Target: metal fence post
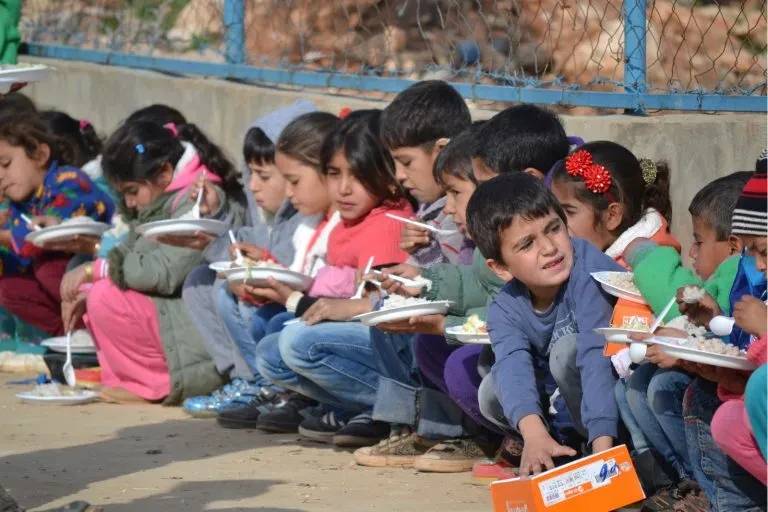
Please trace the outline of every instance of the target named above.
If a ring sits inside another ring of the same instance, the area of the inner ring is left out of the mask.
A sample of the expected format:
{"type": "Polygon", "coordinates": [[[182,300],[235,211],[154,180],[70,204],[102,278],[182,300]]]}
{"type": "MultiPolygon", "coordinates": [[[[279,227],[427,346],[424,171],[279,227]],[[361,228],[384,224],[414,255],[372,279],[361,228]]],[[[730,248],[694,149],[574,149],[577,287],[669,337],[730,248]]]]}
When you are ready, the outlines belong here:
{"type": "Polygon", "coordinates": [[[226,62],[232,64],[244,64],[246,55],[245,48],[245,5],[244,0],[225,0],[224,9],[225,40],[226,44],[225,49],[225,53],[226,62]]]}
{"type": "Polygon", "coordinates": [[[647,93],[646,72],[646,0],[624,0],[623,4],[624,24],[624,48],[625,52],[624,65],[624,84],[625,91],[638,97],[638,104],[633,113],[642,113],[643,107],[639,100],[639,95],[647,93]]]}

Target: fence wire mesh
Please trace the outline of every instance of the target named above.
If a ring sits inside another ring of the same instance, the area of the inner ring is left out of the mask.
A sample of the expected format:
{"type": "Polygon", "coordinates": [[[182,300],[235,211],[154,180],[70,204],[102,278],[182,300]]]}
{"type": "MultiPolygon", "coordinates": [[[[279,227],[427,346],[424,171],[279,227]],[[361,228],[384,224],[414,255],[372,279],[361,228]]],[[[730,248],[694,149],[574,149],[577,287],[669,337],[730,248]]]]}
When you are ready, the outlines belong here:
{"type": "MultiPolygon", "coordinates": [[[[624,47],[624,10],[619,0],[243,0],[244,47],[247,65],[285,69],[327,71],[418,79],[437,78],[474,83],[606,91],[621,91],[625,83],[625,62],[637,49],[624,47]]],[[[645,37],[647,86],[649,92],[689,92],[735,95],[766,95],[766,0],[647,0],[645,37]]],[[[223,62],[226,51],[225,0],[26,0],[23,11],[22,26],[24,41],[166,57],[223,62]]]]}

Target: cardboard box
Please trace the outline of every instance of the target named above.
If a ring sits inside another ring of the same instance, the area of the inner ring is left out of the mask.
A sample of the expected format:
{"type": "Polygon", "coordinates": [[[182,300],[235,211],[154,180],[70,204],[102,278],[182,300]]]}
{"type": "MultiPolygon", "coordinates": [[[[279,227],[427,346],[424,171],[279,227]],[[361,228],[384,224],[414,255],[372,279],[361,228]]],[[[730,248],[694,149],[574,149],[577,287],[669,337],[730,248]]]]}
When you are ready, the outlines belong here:
{"type": "MultiPolygon", "coordinates": [[[[652,311],[650,307],[646,305],[640,304],[624,299],[619,299],[614,309],[611,322],[611,326],[621,328],[632,319],[637,319],[645,321],[650,329],[654,319],[652,311]]],[[[606,342],[604,350],[604,355],[609,357],[628,347],[625,343],[606,342]]]]}
{"type": "Polygon", "coordinates": [[[491,484],[491,491],[495,512],[608,512],[642,500],[645,496],[628,451],[624,444],[531,477],[498,481],[491,484]]]}

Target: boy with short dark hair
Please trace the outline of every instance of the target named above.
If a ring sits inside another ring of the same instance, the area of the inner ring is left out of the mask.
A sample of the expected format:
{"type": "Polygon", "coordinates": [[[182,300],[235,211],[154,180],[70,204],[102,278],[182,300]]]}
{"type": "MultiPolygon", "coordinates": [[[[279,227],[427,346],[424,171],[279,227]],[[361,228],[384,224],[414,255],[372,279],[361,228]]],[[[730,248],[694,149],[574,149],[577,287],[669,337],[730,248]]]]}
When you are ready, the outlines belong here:
{"type": "Polygon", "coordinates": [[[426,267],[435,263],[456,263],[464,237],[457,232],[451,216],[444,213],[445,197],[441,186],[435,180],[432,172],[436,158],[451,138],[457,135],[470,126],[471,120],[469,110],[464,100],[452,86],[442,81],[424,81],[414,85],[399,94],[382,112],[380,133],[383,141],[389,148],[395,161],[397,179],[420,204],[416,214],[420,220],[439,229],[454,232],[447,235],[437,234],[409,224],[403,226],[401,248],[411,255],[409,262],[417,266],[426,267]]]}
{"type": "Polygon", "coordinates": [[[562,391],[566,383],[574,400],[566,400],[568,411],[577,431],[590,442],[595,453],[611,447],[617,437],[618,417],[613,392],[615,381],[609,359],[603,356],[604,339],[593,332],[594,328],[608,325],[611,319],[614,299],[605,293],[590,275],[597,271],[622,271],[618,264],[586,241],[570,238],[567,231],[566,218],[557,200],[540,179],[525,173],[513,173],[500,176],[480,185],[469,203],[467,212],[469,232],[492,270],[507,283],[489,307],[488,327],[496,360],[491,373],[494,390],[508,424],[522,435],[524,444],[520,468],[521,477],[554,467],[553,458],[576,456],[576,450],[562,444],[565,440],[564,428],[550,428],[549,400],[558,385],[562,391]],[[576,337],[578,378],[568,383],[556,382],[550,367],[551,351],[563,337],[576,337]]]}

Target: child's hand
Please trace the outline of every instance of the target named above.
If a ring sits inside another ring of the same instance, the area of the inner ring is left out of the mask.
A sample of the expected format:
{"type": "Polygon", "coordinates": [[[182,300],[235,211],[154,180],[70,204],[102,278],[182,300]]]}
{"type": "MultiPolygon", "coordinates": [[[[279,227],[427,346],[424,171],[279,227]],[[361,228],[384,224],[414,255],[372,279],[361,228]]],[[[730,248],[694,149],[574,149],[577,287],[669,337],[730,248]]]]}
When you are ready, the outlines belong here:
{"type": "Polygon", "coordinates": [[[30,229],[35,229],[35,227],[43,228],[50,227],[58,225],[62,223],[62,219],[54,216],[37,216],[32,218],[32,222],[26,226],[30,229]]]}
{"type": "Polygon", "coordinates": [[[201,251],[207,248],[215,239],[215,237],[207,233],[199,231],[190,236],[180,235],[166,235],[157,237],[157,242],[159,243],[176,247],[192,249],[201,251]]]}
{"type": "Polygon", "coordinates": [[[421,292],[421,288],[410,288],[406,287],[400,283],[389,278],[390,274],[410,279],[412,279],[420,275],[421,270],[417,267],[406,264],[400,264],[395,266],[385,269],[379,274],[369,274],[361,277],[364,279],[378,281],[381,285],[381,289],[389,294],[396,294],[413,297],[419,296],[421,292]]]}
{"type": "Polygon", "coordinates": [[[271,277],[267,279],[268,287],[256,287],[251,285],[245,284],[243,288],[244,292],[248,295],[253,296],[262,301],[269,301],[285,305],[289,297],[297,291],[271,277]]]}
{"type": "Polygon", "coordinates": [[[381,323],[376,326],[380,330],[393,333],[414,333],[440,335],[445,333],[445,315],[427,315],[425,316],[412,317],[406,320],[393,322],[381,323]]]}
{"type": "Polygon", "coordinates": [[[85,312],[87,301],[87,294],[84,292],[79,292],[74,301],[63,301],[61,306],[63,327],[66,333],[75,329],[82,318],[85,312]]]}
{"type": "Polygon", "coordinates": [[[81,265],[66,273],[61,282],[60,289],[60,293],[62,301],[71,302],[75,301],[79,293],[79,287],[87,282],[87,273],[86,268],[92,263],[87,263],[81,265]]]}
{"type": "Polygon", "coordinates": [[[308,325],[312,325],[326,320],[333,321],[344,321],[349,320],[355,316],[371,311],[371,302],[367,299],[333,299],[323,298],[316,301],[301,317],[304,322],[308,325]]]}
{"type": "Polygon", "coordinates": [[[554,469],[554,464],[553,458],[565,456],[574,456],[578,453],[572,448],[561,445],[550,436],[539,417],[535,415],[530,415],[523,418],[518,425],[524,440],[519,472],[519,476],[524,478],[531,474],[537,474],[545,470],[554,469]]]}
{"type": "Polygon", "coordinates": [[[427,230],[414,225],[405,223],[403,226],[401,234],[400,248],[404,251],[410,254],[430,243],[430,231],[427,230]]]}
{"type": "Polygon", "coordinates": [[[238,243],[230,245],[229,250],[230,255],[233,261],[236,259],[236,250],[238,249],[242,252],[243,256],[255,261],[262,261],[266,254],[265,250],[253,244],[247,243],[238,243]]]}
{"type": "Polygon", "coordinates": [[[663,348],[657,345],[650,344],[646,352],[646,358],[648,358],[651,363],[655,364],[661,368],[671,368],[679,365],[680,361],[676,358],[671,356],[664,352],[663,348]]]}
{"type": "Polygon", "coordinates": [[[733,314],[736,325],[746,332],[761,339],[766,333],[766,323],[768,320],[768,307],[764,302],[753,296],[745,295],[734,306],[733,314]]]}
{"type": "Polygon", "coordinates": [[[677,302],[681,313],[687,316],[691,322],[697,325],[708,327],[710,321],[713,317],[721,314],[720,308],[715,299],[708,293],[696,303],[692,304],[686,303],[683,299],[683,291],[685,287],[678,289],[677,296],[677,302]]]}
{"type": "Polygon", "coordinates": [[[201,216],[209,216],[218,212],[220,205],[219,197],[214,184],[210,181],[205,179],[202,173],[190,187],[189,197],[193,202],[197,200],[197,197],[201,189],[203,189],[203,196],[200,207],[200,212],[201,216]]]}

